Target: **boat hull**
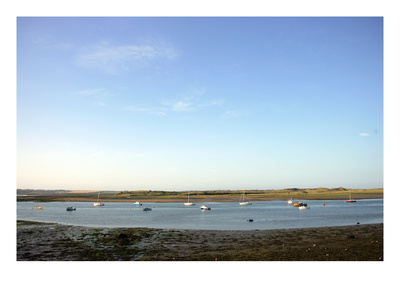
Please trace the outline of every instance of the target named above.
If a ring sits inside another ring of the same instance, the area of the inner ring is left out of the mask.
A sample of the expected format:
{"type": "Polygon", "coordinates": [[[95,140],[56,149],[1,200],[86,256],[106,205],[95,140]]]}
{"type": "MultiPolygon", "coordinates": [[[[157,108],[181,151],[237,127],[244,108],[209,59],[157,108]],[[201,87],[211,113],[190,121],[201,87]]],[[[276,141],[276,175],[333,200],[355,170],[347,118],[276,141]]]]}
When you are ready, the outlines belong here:
{"type": "Polygon", "coordinates": [[[310,209],[310,207],[304,206],[299,206],[299,210],[303,210],[310,209]]]}

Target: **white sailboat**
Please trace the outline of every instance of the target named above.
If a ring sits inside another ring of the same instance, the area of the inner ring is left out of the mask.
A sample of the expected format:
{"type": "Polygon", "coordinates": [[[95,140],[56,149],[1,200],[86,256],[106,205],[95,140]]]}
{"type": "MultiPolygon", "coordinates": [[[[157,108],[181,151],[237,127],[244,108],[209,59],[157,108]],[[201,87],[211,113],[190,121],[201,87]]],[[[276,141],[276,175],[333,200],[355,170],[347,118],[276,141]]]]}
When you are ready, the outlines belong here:
{"type": "Polygon", "coordinates": [[[188,194],[188,198],[187,202],[184,203],[185,206],[191,206],[196,204],[194,203],[189,201],[189,192],[188,194]]]}
{"type": "Polygon", "coordinates": [[[244,196],[245,194],[243,190],[243,193],[239,201],[239,205],[252,205],[252,203],[247,201],[245,201],[244,196]]]}
{"type": "Polygon", "coordinates": [[[104,206],[104,203],[103,202],[99,202],[99,198],[100,192],[98,194],[98,198],[97,202],[96,202],[92,205],[97,206],[104,206]]]}

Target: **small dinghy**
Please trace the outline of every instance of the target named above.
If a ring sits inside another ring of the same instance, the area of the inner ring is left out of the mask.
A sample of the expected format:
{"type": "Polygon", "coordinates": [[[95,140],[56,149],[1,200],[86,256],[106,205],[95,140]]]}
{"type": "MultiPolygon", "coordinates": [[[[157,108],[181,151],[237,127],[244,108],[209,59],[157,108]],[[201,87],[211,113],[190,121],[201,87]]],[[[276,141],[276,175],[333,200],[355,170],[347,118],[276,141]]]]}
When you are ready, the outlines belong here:
{"type": "Polygon", "coordinates": [[[203,205],[199,208],[202,210],[211,210],[211,208],[205,205],[203,205]]]}
{"type": "Polygon", "coordinates": [[[311,207],[306,206],[308,205],[304,203],[304,204],[298,207],[300,211],[301,210],[309,209],[311,207]]]}

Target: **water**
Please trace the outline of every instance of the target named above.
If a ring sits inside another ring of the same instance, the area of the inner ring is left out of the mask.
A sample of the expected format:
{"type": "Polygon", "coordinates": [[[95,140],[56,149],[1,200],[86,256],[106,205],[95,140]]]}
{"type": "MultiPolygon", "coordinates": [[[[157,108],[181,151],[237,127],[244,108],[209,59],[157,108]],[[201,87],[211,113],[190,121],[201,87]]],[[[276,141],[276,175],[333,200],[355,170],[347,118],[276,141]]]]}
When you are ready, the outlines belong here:
{"type": "Polygon", "coordinates": [[[236,202],[218,202],[198,203],[194,206],[186,206],[182,203],[143,203],[143,206],[135,206],[130,203],[122,202],[106,202],[104,207],[94,207],[92,202],[17,202],[17,220],[46,222],[95,227],[141,227],[175,229],[242,230],[253,230],[301,228],[349,225],[379,223],[383,223],[383,199],[370,199],[366,200],[359,200],[355,203],[348,203],[342,200],[301,200],[307,203],[310,209],[301,210],[283,201],[260,201],[248,206],[241,206],[236,202]],[[203,204],[211,207],[211,211],[201,211],[199,207],[203,204]],[[76,206],[76,211],[65,211],[68,206],[76,206]],[[44,207],[43,210],[32,209],[35,205],[44,207]],[[142,207],[151,207],[152,211],[142,211],[142,207]],[[251,218],[254,222],[247,222],[251,218]]]}

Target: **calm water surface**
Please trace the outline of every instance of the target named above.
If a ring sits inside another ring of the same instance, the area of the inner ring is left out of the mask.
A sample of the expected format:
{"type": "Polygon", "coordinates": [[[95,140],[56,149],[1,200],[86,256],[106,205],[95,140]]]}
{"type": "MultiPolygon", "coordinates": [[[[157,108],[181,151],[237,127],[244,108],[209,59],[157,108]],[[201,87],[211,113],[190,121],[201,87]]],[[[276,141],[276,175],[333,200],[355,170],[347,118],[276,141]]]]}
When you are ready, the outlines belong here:
{"type": "Polygon", "coordinates": [[[367,200],[358,200],[354,203],[348,203],[342,200],[301,200],[307,203],[310,209],[301,210],[283,201],[260,201],[248,206],[240,206],[237,202],[219,203],[214,202],[198,203],[194,206],[186,206],[182,203],[145,203],[141,206],[135,206],[130,203],[105,203],[105,207],[93,207],[93,203],[89,202],[17,202],[17,219],[21,220],[59,223],[63,224],[96,227],[141,227],[175,229],[204,229],[229,230],[282,229],[349,225],[360,224],[383,223],[383,199],[369,199],[367,200]],[[199,207],[203,204],[211,207],[211,211],[201,211],[199,207]],[[76,211],[66,211],[67,206],[77,207],[76,211]],[[142,211],[142,207],[151,207],[152,211],[142,211]],[[42,206],[43,210],[32,209],[35,205],[42,206]],[[253,222],[248,222],[247,219],[253,219],[253,222]]]}

